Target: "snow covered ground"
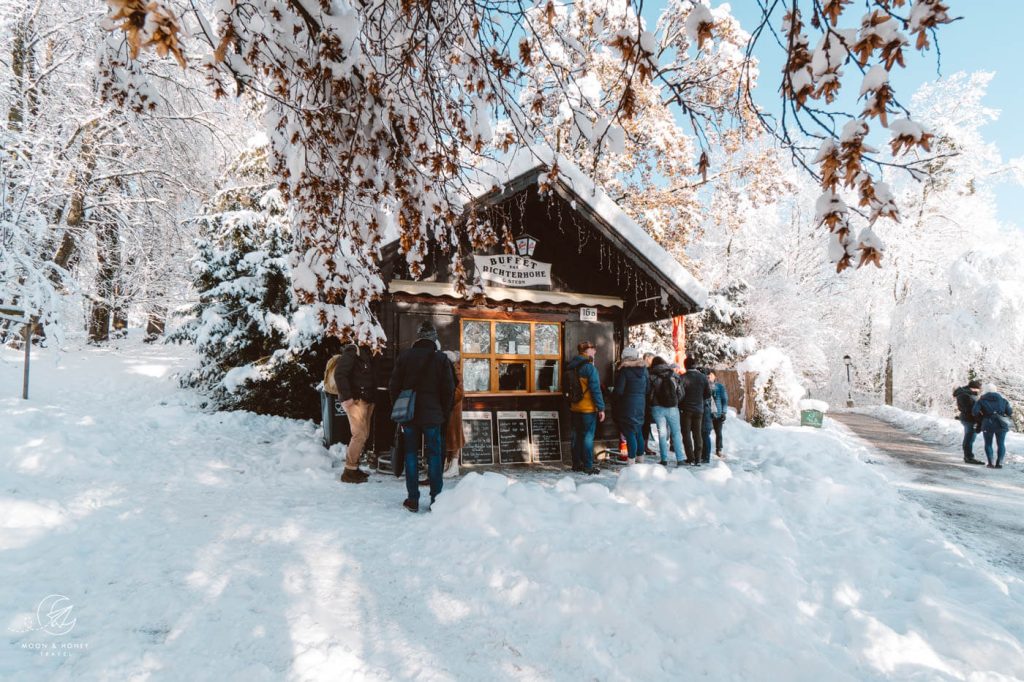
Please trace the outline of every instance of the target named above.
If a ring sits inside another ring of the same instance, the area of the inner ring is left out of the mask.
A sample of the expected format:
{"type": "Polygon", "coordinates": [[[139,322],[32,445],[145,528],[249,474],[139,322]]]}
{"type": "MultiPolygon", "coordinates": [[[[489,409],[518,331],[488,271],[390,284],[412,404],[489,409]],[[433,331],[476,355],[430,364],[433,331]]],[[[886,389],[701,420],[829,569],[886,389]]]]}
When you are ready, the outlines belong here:
{"type": "MultiPolygon", "coordinates": [[[[960,422],[952,418],[945,418],[934,415],[907,411],[890,406],[877,406],[868,408],[861,408],[853,411],[871,415],[895,425],[928,441],[954,446],[962,444],[963,432],[960,422]]],[[[1004,464],[1024,464],[1024,434],[1012,432],[1006,436],[1007,455],[1004,464]]],[[[975,442],[974,452],[977,458],[984,460],[983,439],[980,433],[975,442]]],[[[951,400],[950,413],[954,409],[951,400]]]]}
{"type": "Polygon", "coordinates": [[[448,486],[430,514],[411,515],[400,507],[404,484],[382,475],[361,486],[340,485],[312,424],[245,414],[203,413],[198,397],[176,388],[171,374],[193,362],[189,350],[127,342],[119,348],[42,351],[34,357],[32,400],[20,401],[20,355],[6,348],[0,354],[0,679],[101,680],[488,680],[511,679],[679,680],[703,676],[715,680],[1024,679],[1024,585],[950,543],[925,509],[902,498],[858,442],[827,420],[825,429],[775,428],[756,431],[735,420],[727,423],[729,461],[696,471],[641,465],[593,479],[538,473],[468,475],[448,486]]]}

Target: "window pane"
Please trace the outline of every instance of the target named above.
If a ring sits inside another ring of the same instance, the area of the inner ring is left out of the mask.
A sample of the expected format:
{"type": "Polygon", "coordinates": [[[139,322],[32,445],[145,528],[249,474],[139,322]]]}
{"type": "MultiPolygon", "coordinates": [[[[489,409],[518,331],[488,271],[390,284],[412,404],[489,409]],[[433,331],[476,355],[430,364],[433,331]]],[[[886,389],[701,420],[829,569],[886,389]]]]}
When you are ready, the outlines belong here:
{"type": "Polygon", "coordinates": [[[473,354],[485,354],[490,352],[490,323],[485,321],[465,321],[463,324],[463,352],[473,354]]]}
{"type": "Polygon", "coordinates": [[[559,355],[559,325],[555,324],[537,324],[535,327],[535,354],[540,355],[559,355]]]}
{"type": "Polygon", "coordinates": [[[536,360],[534,364],[535,365],[534,390],[538,392],[557,392],[559,389],[559,361],[555,360],[536,360]]]}
{"type": "Polygon", "coordinates": [[[523,391],[527,390],[527,362],[500,362],[498,369],[499,391],[523,391]]]}
{"type": "Polygon", "coordinates": [[[496,323],[495,337],[496,348],[495,352],[499,354],[530,355],[530,325],[521,323],[496,323]]]}
{"type": "Polygon", "coordinates": [[[490,361],[487,359],[481,359],[465,358],[463,361],[463,380],[465,392],[485,392],[490,390],[490,361]]]}

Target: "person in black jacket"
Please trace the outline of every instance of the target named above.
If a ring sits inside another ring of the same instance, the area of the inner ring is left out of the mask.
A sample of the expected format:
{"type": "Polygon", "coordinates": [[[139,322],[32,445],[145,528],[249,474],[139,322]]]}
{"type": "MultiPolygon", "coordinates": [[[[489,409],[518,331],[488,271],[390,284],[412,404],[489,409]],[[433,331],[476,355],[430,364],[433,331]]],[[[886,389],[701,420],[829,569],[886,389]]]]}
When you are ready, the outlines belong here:
{"type": "Polygon", "coordinates": [[[414,419],[403,427],[406,484],[408,496],[402,505],[411,512],[417,512],[419,498],[417,457],[422,439],[426,451],[431,498],[432,502],[442,490],[443,456],[443,426],[451,413],[455,392],[454,371],[449,360],[440,350],[437,331],[430,322],[424,322],[417,331],[417,339],[413,346],[399,355],[389,382],[389,393],[393,403],[403,389],[414,389],[416,393],[414,419]]]}
{"type": "Polygon", "coordinates": [[[688,356],[684,361],[684,367],[686,371],[681,378],[682,394],[679,403],[679,407],[682,426],[683,444],[686,456],[687,464],[694,466],[700,466],[703,455],[703,422],[705,401],[711,398],[711,389],[706,375],[695,367],[695,359],[688,356]]]}
{"type": "Polygon", "coordinates": [[[961,423],[964,431],[962,444],[963,454],[963,462],[971,464],[984,464],[973,456],[973,448],[977,433],[981,430],[980,420],[974,414],[974,406],[981,391],[982,383],[978,380],[971,380],[967,385],[957,388],[953,393],[957,406],[958,413],[957,418],[961,423]]]}
{"type": "Polygon", "coordinates": [[[334,379],[338,392],[338,398],[349,419],[351,430],[351,437],[347,452],[345,468],[340,481],[348,483],[364,483],[369,476],[359,468],[359,461],[369,434],[374,405],[376,382],[372,353],[368,347],[349,344],[343,348],[340,359],[335,366],[334,379]]]}

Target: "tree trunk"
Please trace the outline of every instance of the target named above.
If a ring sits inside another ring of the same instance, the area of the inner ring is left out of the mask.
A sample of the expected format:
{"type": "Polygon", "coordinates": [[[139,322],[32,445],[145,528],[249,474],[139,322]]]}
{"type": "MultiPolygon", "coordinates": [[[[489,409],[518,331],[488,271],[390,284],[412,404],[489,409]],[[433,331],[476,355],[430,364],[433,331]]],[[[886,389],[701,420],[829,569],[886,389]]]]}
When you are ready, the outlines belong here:
{"type": "Polygon", "coordinates": [[[164,334],[165,329],[166,309],[159,307],[149,312],[147,320],[146,331],[146,341],[152,341],[164,334]]]}
{"type": "MultiPolygon", "coordinates": [[[[100,343],[109,340],[110,335],[111,317],[115,295],[115,280],[117,273],[119,241],[117,224],[113,222],[103,222],[97,227],[96,238],[97,257],[98,265],[96,279],[96,297],[91,308],[88,332],[90,343],[100,343]]],[[[115,318],[115,329],[117,323],[115,318]]]]}
{"type": "Polygon", "coordinates": [[[32,47],[34,12],[20,20],[14,26],[11,50],[11,68],[16,91],[8,111],[8,125],[13,132],[23,130],[26,115],[35,115],[38,110],[38,98],[34,83],[36,70],[35,57],[32,47]]]}
{"type": "Polygon", "coordinates": [[[885,404],[891,406],[893,405],[894,392],[893,387],[893,360],[892,347],[887,348],[884,383],[885,391],[885,404]]]}

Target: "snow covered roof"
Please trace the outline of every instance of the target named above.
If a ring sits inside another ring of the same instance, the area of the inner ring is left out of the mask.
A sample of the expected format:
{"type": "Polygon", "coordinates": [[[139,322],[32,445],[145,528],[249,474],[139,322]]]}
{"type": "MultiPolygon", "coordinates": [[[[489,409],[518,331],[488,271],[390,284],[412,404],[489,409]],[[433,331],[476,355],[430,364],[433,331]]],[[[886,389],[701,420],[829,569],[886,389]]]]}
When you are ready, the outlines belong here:
{"type": "Polygon", "coordinates": [[[704,307],[708,293],[704,286],[641,227],[624,212],[621,207],[590,178],[565,157],[544,146],[519,147],[501,161],[482,166],[471,180],[469,201],[493,203],[501,200],[540,180],[546,180],[552,167],[558,167],[552,188],[583,214],[613,242],[647,269],[672,296],[692,303],[695,310],[704,307]]]}

